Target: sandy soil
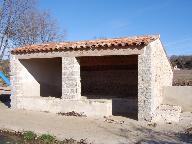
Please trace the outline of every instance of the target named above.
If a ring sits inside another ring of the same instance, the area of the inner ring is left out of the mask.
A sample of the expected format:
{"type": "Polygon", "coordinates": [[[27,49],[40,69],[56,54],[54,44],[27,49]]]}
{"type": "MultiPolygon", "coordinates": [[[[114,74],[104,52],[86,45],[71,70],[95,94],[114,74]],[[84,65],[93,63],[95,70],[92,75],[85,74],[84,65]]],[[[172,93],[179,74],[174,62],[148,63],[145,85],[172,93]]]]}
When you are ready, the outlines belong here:
{"type": "Polygon", "coordinates": [[[33,131],[39,134],[45,133],[54,134],[58,139],[73,138],[79,140],[86,137],[88,141],[98,144],[116,144],[149,143],[192,143],[192,137],[188,135],[184,134],[184,132],[187,128],[192,127],[192,113],[183,113],[181,119],[181,123],[163,124],[158,124],[156,125],[148,123],[141,123],[131,119],[123,117],[98,118],[76,117],[64,116],[60,116],[56,114],[47,113],[43,112],[37,112],[21,110],[12,110],[6,107],[4,104],[0,103],[0,129],[6,129],[20,131],[26,131],[28,130],[33,131]]]}

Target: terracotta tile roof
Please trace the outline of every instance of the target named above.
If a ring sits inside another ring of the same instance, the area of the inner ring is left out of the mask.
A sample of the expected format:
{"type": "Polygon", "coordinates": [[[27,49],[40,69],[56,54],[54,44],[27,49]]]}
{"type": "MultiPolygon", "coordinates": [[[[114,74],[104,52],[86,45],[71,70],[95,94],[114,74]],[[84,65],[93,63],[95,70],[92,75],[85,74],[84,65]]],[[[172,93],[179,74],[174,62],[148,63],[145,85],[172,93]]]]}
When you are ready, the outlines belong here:
{"type": "Polygon", "coordinates": [[[159,36],[153,35],[151,36],[142,36],[128,37],[122,38],[106,39],[88,40],[84,41],[68,42],[52,43],[40,44],[34,45],[30,45],[19,48],[17,48],[11,51],[12,54],[17,54],[34,53],[44,52],[63,51],[72,51],[85,49],[94,48],[98,49],[101,48],[110,48],[116,46],[122,47],[131,46],[143,46],[147,45],[151,42],[159,38],[159,36]]]}

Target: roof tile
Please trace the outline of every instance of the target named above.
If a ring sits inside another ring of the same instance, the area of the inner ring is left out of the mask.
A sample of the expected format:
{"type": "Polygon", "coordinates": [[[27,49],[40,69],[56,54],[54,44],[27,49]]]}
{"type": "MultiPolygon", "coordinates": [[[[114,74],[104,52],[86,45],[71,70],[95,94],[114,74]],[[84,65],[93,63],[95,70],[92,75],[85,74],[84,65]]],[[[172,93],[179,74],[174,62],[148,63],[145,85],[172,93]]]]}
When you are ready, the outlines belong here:
{"type": "Polygon", "coordinates": [[[89,40],[85,41],[69,42],[54,43],[50,43],[34,45],[29,45],[19,48],[17,48],[11,51],[12,54],[18,54],[35,53],[44,52],[63,51],[69,51],[85,49],[94,48],[98,48],[98,49],[103,47],[111,49],[116,46],[124,47],[129,46],[143,46],[147,45],[151,42],[159,38],[159,36],[154,36],[140,36],[130,37],[111,39],[105,39],[89,40]]]}

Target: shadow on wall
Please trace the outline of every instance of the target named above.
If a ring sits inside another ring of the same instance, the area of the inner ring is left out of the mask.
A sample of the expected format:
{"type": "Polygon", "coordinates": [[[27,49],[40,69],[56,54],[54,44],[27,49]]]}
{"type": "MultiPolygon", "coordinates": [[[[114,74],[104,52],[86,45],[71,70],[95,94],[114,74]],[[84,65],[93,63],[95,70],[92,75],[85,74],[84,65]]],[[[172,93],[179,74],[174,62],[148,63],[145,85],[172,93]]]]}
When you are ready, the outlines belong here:
{"type": "MultiPolygon", "coordinates": [[[[51,96],[52,97],[61,98],[62,94],[62,59],[60,58],[36,58],[32,59],[21,59],[20,61],[23,66],[27,69],[28,73],[33,76],[34,79],[30,81],[27,82],[32,84],[29,86],[33,87],[33,82],[36,81],[39,83],[40,87],[40,93],[39,95],[43,97],[47,97],[51,96]]],[[[30,87],[29,88],[30,90],[30,87]]]]}

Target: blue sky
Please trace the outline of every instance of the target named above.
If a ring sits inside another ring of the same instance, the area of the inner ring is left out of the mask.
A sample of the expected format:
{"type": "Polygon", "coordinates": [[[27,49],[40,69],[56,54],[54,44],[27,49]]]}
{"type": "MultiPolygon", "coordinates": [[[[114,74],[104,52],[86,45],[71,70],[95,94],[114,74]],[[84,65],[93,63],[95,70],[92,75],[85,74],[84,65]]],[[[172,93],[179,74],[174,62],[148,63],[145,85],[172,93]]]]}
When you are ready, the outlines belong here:
{"type": "Polygon", "coordinates": [[[65,40],[70,41],[90,39],[101,38],[113,38],[131,36],[138,35],[157,34],[161,34],[161,39],[167,51],[168,55],[182,55],[186,54],[188,55],[192,54],[192,0],[39,0],[38,5],[40,9],[44,10],[48,10],[57,21],[59,28],[67,31],[67,35],[65,40]]]}

